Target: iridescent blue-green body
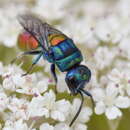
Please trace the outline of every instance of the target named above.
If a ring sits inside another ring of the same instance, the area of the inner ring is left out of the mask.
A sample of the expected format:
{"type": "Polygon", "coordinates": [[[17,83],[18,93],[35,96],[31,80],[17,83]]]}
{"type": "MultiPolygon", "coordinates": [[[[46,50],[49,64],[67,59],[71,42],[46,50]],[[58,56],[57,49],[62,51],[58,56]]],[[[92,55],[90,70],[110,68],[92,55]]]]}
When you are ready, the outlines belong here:
{"type": "Polygon", "coordinates": [[[81,110],[84,98],[82,93],[83,93],[89,96],[92,100],[93,103],[93,100],[92,95],[87,91],[82,88],[84,88],[86,83],[90,81],[91,76],[91,72],[88,67],[85,66],[80,64],[82,62],[83,58],[83,57],[80,50],[76,47],[72,39],[71,39],[64,34],[60,31],[54,28],[50,25],[42,21],[36,17],[31,15],[23,15],[19,17],[19,21],[27,33],[23,33],[20,38],[20,45],[33,48],[33,50],[24,52],[22,55],[29,55],[27,54],[34,55],[38,55],[34,61],[28,72],[24,75],[28,74],[32,68],[38,61],[41,57],[42,57],[52,64],[50,69],[55,81],[56,85],[58,81],[55,69],[55,65],[58,67],[61,72],[67,72],[65,79],[66,82],[69,88],[69,89],[73,95],[80,94],[82,99],[82,101],[79,109],[72,121],[71,120],[70,126],[72,125],[78,116],[81,110]],[[28,39],[31,35],[32,39],[28,39]],[[26,36],[24,35],[29,34],[26,36]],[[27,41],[24,40],[29,40],[27,41]],[[39,50],[36,49],[41,49],[39,50]]]}
{"type": "Polygon", "coordinates": [[[53,56],[53,63],[57,65],[60,71],[64,72],[70,70],[72,67],[77,65],[80,64],[80,63],[83,59],[82,55],[78,48],[76,47],[71,39],[67,39],[63,41],[56,45],[51,47],[51,51],[53,56]]]}
{"type": "MultiPolygon", "coordinates": [[[[63,72],[67,71],[67,74],[65,79],[67,84],[69,88],[72,93],[73,94],[77,94],[78,92],[76,88],[77,87],[83,82],[84,84],[90,80],[91,74],[90,70],[85,66],[81,65],[80,64],[83,59],[82,55],[80,51],[75,45],[71,39],[66,39],[62,41],[61,41],[56,45],[55,46],[51,46],[50,50],[51,52],[52,57],[51,58],[46,55],[48,58],[47,60],[50,62],[52,62],[58,66],[59,70],[63,72]],[[69,81],[74,80],[75,80],[73,84],[69,81]]],[[[84,87],[83,83],[80,87],[84,87]]]]}

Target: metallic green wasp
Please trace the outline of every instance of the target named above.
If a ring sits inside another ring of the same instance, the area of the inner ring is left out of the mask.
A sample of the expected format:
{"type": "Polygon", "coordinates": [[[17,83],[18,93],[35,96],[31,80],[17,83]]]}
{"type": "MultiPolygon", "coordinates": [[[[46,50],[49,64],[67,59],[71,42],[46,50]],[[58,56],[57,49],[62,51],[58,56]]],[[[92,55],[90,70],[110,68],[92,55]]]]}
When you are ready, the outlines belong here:
{"type": "Polygon", "coordinates": [[[20,34],[18,38],[18,43],[20,47],[24,49],[28,49],[29,50],[22,53],[22,54],[17,57],[14,61],[21,56],[26,55],[37,55],[37,57],[32,64],[32,65],[29,69],[25,75],[26,75],[31,71],[33,67],[39,60],[42,57],[49,62],[50,62],[51,66],[50,65],[50,70],[54,78],[56,86],[58,81],[58,79],[55,70],[55,66],[57,66],[61,72],[67,72],[65,79],[70,91],[74,95],[80,94],[81,96],[82,101],[78,111],[71,122],[70,127],[74,122],[78,116],[81,110],[83,104],[84,98],[83,93],[87,95],[91,98],[93,105],[94,103],[92,96],[89,92],[84,90],[85,84],[88,83],[91,77],[91,72],[89,68],[85,66],[80,64],[83,59],[82,53],[81,52],[76,46],[71,38],[70,38],[60,31],[54,28],[50,25],[45,22],[41,21],[40,19],[35,16],[27,14],[28,15],[22,15],[18,17],[18,19],[25,31],[20,34]]]}

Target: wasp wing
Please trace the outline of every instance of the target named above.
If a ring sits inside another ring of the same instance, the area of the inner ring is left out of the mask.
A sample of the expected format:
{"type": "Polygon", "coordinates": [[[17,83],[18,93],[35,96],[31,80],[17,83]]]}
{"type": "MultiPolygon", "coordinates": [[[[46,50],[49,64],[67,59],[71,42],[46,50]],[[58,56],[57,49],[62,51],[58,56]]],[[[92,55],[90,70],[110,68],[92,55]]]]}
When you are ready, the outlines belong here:
{"type": "Polygon", "coordinates": [[[50,25],[45,22],[44,22],[35,16],[28,14],[24,14],[26,15],[22,15],[18,16],[18,19],[20,23],[26,31],[30,33],[39,43],[45,51],[49,51],[50,45],[49,46],[48,36],[52,34],[59,34],[64,35],[67,39],[67,36],[60,31],[54,28],[50,25]]]}

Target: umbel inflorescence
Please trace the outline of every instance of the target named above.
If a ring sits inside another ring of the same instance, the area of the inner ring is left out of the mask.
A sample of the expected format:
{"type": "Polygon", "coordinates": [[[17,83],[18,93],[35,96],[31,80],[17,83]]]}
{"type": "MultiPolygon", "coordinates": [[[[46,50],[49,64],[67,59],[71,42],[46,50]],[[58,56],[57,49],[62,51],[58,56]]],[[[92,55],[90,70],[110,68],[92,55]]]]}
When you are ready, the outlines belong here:
{"type": "MultiPolygon", "coordinates": [[[[107,2],[95,0],[93,1],[86,1],[64,0],[60,1],[56,0],[53,4],[51,0],[43,1],[45,0],[38,0],[34,3],[30,1],[30,3],[25,1],[20,2],[16,0],[10,2],[7,0],[4,3],[0,2],[1,5],[0,10],[0,44],[6,47],[12,47],[18,51],[15,47],[18,34],[21,30],[20,26],[17,21],[16,16],[21,13],[28,10],[45,18],[50,23],[64,32],[72,38],[83,54],[84,59],[83,64],[88,66],[92,72],[92,77],[90,83],[84,88],[87,90],[93,95],[95,103],[94,113],[87,97],[85,97],[85,103],[79,116],[74,125],[70,129],[69,124],[77,111],[81,101],[78,97],[66,98],[71,97],[70,93],[64,81],[64,74],[58,73],[58,94],[57,96],[54,91],[50,86],[53,85],[52,79],[50,74],[49,65],[46,61],[42,60],[38,63],[39,66],[44,68],[44,72],[40,71],[23,77],[20,76],[26,72],[21,69],[21,65],[4,65],[3,60],[1,61],[0,68],[1,83],[0,88],[0,127],[4,130],[36,130],[36,128],[42,130],[56,130],[60,129],[67,130],[87,130],[87,123],[91,118],[93,114],[101,115],[104,114],[108,121],[114,119],[118,121],[122,118],[124,113],[120,110],[130,108],[130,70],[129,72],[130,64],[130,55],[129,51],[130,45],[130,25],[129,0],[121,0],[114,2],[107,2]],[[61,93],[65,93],[63,97],[60,96],[61,93]]],[[[10,56],[10,49],[4,51],[4,53],[0,52],[0,55],[4,56],[4,61],[9,62],[13,59],[8,59],[8,57],[13,58],[15,56],[10,56]],[[2,55],[6,52],[6,55],[2,55]]]]}

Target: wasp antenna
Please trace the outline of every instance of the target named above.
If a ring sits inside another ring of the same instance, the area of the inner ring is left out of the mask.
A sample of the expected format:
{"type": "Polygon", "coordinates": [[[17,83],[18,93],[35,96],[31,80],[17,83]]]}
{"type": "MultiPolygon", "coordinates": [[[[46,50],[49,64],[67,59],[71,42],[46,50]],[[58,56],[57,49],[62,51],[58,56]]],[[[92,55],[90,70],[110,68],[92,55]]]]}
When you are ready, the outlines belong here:
{"type": "Polygon", "coordinates": [[[71,127],[74,122],[77,118],[79,114],[81,111],[83,105],[84,99],[84,97],[81,91],[80,90],[78,91],[81,97],[81,103],[79,108],[76,114],[73,119],[69,125],[71,127]]]}
{"type": "Polygon", "coordinates": [[[95,103],[93,98],[91,94],[87,91],[83,90],[85,89],[80,88],[81,91],[85,94],[90,97],[92,102],[93,108],[95,107],[95,103]]]}

